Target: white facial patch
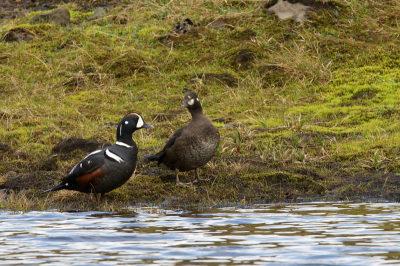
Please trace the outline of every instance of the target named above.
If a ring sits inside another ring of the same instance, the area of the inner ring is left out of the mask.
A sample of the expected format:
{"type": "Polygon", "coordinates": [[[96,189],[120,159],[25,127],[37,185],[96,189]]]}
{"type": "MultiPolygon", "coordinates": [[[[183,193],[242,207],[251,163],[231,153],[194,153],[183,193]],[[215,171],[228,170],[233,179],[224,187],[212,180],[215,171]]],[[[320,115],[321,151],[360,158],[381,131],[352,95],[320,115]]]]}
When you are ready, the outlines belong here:
{"type": "Polygon", "coordinates": [[[138,117],[137,128],[141,128],[144,124],[144,122],[141,116],[139,114],[138,117]]]}
{"type": "Polygon", "coordinates": [[[106,155],[111,158],[118,162],[119,163],[124,162],[124,160],[120,157],[117,155],[113,153],[107,149],[106,151],[106,155]]]}
{"type": "Polygon", "coordinates": [[[120,136],[122,136],[122,125],[121,123],[120,130],[120,136]]]}
{"type": "Polygon", "coordinates": [[[66,183],[65,182],[65,186],[68,186],[70,184],[66,183]]]}
{"type": "Polygon", "coordinates": [[[125,120],[125,124],[128,124],[130,122],[126,121],[125,120]]]}
{"type": "Polygon", "coordinates": [[[188,101],[188,105],[193,105],[194,103],[194,99],[190,99],[192,100],[188,101]]]}
{"type": "Polygon", "coordinates": [[[198,100],[200,99],[196,98],[197,101],[200,101],[198,100]]]}

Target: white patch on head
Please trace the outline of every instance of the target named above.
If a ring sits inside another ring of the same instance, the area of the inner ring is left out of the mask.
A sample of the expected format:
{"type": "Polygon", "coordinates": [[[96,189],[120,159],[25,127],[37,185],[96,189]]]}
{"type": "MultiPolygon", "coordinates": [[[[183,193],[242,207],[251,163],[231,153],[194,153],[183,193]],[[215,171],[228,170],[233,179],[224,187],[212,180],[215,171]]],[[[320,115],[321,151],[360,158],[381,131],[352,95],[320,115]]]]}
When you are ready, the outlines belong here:
{"type": "Polygon", "coordinates": [[[80,163],[80,168],[82,168],[82,163],[80,163]]]}
{"type": "Polygon", "coordinates": [[[198,100],[200,99],[196,98],[197,101],[200,101],[198,100]]]}
{"type": "Polygon", "coordinates": [[[125,124],[128,124],[130,122],[126,121],[125,120],[125,124]]]}
{"type": "Polygon", "coordinates": [[[89,160],[88,163],[89,164],[92,162],[89,160]]]}
{"type": "Polygon", "coordinates": [[[137,128],[141,128],[144,124],[144,122],[141,116],[137,114],[138,117],[137,128]]]}
{"type": "Polygon", "coordinates": [[[194,103],[194,99],[192,99],[189,101],[188,102],[189,105],[193,105],[194,103]]]}
{"type": "Polygon", "coordinates": [[[117,155],[113,153],[107,149],[106,151],[106,155],[119,163],[124,162],[124,160],[120,157],[117,155]]]}
{"type": "Polygon", "coordinates": [[[66,183],[65,182],[65,186],[68,186],[70,184],[66,183]]]}

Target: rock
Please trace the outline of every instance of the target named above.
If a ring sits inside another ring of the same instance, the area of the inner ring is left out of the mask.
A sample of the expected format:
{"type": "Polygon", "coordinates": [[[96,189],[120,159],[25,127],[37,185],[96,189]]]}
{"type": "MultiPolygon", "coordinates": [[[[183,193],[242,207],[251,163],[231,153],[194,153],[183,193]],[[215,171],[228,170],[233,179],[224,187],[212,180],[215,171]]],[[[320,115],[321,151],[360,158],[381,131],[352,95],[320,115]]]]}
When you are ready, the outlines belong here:
{"type": "Polygon", "coordinates": [[[191,29],[198,27],[189,19],[187,18],[179,22],[173,27],[172,32],[179,34],[184,34],[189,32],[193,30],[191,29]]]}
{"type": "Polygon", "coordinates": [[[214,73],[202,73],[194,75],[190,78],[190,82],[195,82],[199,80],[200,79],[205,81],[204,84],[208,84],[208,82],[211,82],[220,84],[224,84],[230,87],[235,87],[239,84],[238,83],[237,79],[231,74],[227,73],[218,74],[214,73]]]}
{"type": "Polygon", "coordinates": [[[294,18],[294,19],[296,23],[304,21],[307,17],[307,12],[311,7],[298,3],[293,4],[287,1],[279,0],[278,1],[275,5],[274,5],[268,8],[268,14],[272,14],[273,13],[279,17],[281,19],[294,18]]]}
{"type": "Polygon", "coordinates": [[[1,39],[1,41],[7,42],[8,43],[15,42],[28,41],[32,40],[35,36],[35,35],[24,29],[20,28],[21,29],[13,29],[5,33],[1,39]]]}
{"type": "Polygon", "coordinates": [[[88,17],[88,19],[89,21],[99,19],[105,16],[106,14],[106,13],[105,9],[101,7],[97,7],[92,15],[88,17]]]}
{"type": "Polygon", "coordinates": [[[30,24],[34,24],[43,22],[48,23],[53,23],[62,25],[66,25],[70,23],[70,11],[64,8],[59,8],[49,13],[41,14],[35,16],[30,20],[30,24]]]}
{"type": "Polygon", "coordinates": [[[207,27],[211,29],[217,30],[223,28],[234,29],[234,27],[230,25],[227,25],[223,20],[219,19],[219,20],[214,21],[210,23],[207,27]]]}
{"type": "Polygon", "coordinates": [[[203,33],[207,31],[207,28],[203,27],[199,27],[193,23],[193,21],[187,18],[177,23],[173,28],[162,41],[163,41],[163,43],[167,45],[171,43],[171,42],[176,43],[178,43],[190,38],[198,36],[198,33],[203,33]]]}
{"type": "Polygon", "coordinates": [[[112,144],[107,143],[103,143],[95,141],[83,139],[75,138],[69,138],[59,142],[56,146],[53,147],[50,153],[50,155],[57,154],[61,154],[70,153],[78,149],[79,149],[88,153],[106,146],[110,146],[112,144]]]}
{"type": "Polygon", "coordinates": [[[247,66],[253,61],[255,57],[253,53],[247,50],[242,50],[238,53],[239,54],[235,56],[234,60],[234,64],[240,67],[241,66],[247,66]]]}

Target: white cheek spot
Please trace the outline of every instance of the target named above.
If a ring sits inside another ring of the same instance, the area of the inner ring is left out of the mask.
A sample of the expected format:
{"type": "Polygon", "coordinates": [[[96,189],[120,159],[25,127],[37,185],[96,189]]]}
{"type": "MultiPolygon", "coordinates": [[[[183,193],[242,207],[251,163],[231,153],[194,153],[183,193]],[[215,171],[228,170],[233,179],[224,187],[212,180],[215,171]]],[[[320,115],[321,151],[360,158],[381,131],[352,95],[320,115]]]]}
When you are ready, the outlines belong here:
{"type": "Polygon", "coordinates": [[[80,168],[82,168],[82,162],[80,165],[80,168]]]}
{"type": "Polygon", "coordinates": [[[139,114],[138,117],[139,118],[137,124],[137,128],[141,128],[144,124],[144,122],[141,116],[139,114]]]}
{"type": "Polygon", "coordinates": [[[193,105],[194,103],[194,99],[191,99],[188,103],[189,105],[193,105]]]}
{"type": "Polygon", "coordinates": [[[88,163],[89,164],[92,162],[89,160],[88,163]]]}
{"type": "Polygon", "coordinates": [[[125,124],[128,124],[130,122],[126,121],[125,120],[125,124]]]}
{"type": "Polygon", "coordinates": [[[196,98],[197,101],[200,101],[198,100],[200,99],[196,98]]]}
{"type": "Polygon", "coordinates": [[[68,186],[70,184],[66,183],[65,182],[65,186],[68,186]]]}

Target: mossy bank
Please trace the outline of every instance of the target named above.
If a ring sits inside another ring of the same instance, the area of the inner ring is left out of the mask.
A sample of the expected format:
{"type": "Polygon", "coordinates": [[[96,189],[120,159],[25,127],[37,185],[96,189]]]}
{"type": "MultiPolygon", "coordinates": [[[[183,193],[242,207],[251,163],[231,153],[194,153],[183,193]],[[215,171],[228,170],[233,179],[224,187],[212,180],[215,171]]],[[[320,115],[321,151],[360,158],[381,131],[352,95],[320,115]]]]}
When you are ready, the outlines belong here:
{"type": "MultiPolygon", "coordinates": [[[[316,200],[366,200],[375,199],[398,200],[399,168],[400,69],[399,34],[400,0],[378,1],[337,0],[293,1],[310,5],[305,22],[297,23],[291,18],[282,20],[267,10],[275,2],[217,1],[123,1],[100,19],[88,21],[93,12],[81,12],[77,4],[59,4],[71,12],[71,23],[65,26],[44,23],[31,25],[29,19],[42,12],[33,12],[13,20],[1,20],[0,29],[3,37],[14,30],[32,34],[31,40],[16,42],[0,42],[0,152],[0,187],[13,190],[0,203],[2,209],[30,208],[34,209],[70,206],[77,208],[98,208],[95,203],[87,203],[89,196],[65,191],[45,195],[40,192],[59,182],[60,178],[88,152],[84,149],[74,149],[67,153],[51,152],[52,148],[61,141],[72,137],[86,139],[102,144],[115,142],[115,124],[128,112],[138,112],[156,128],[135,133],[134,138],[140,149],[139,158],[159,150],[174,131],[189,121],[190,115],[180,107],[183,93],[189,89],[198,93],[206,114],[220,130],[221,144],[215,158],[199,171],[201,176],[211,180],[191,188],[175,187],[173,172],[141,160],[135,173],[128,183],[107,195],[105,203],[116,208],[137,202],[157,204],[172,198],[172,203],[205,205],[238,202],[244,203],[316,200]],[[174,24],[187,18],[194,22],[194,29],[187,33],[171,34],[174,24]],[[219,78],[206,78],[205,74],[224,74],[219,78]],[[222,21],[221,27],[211,27],[215,21],[222,21]]],[[[183,179],[192,179],[190,172],[183,179]]]]}

